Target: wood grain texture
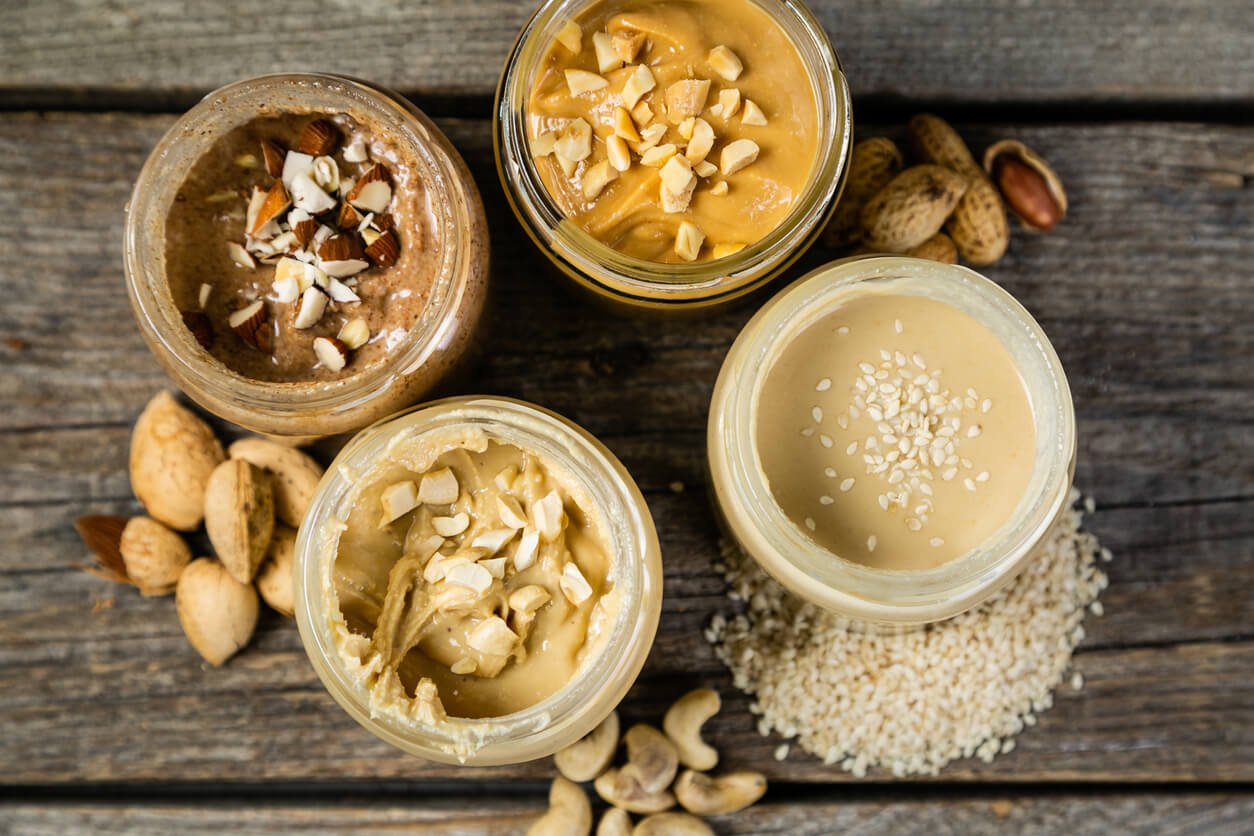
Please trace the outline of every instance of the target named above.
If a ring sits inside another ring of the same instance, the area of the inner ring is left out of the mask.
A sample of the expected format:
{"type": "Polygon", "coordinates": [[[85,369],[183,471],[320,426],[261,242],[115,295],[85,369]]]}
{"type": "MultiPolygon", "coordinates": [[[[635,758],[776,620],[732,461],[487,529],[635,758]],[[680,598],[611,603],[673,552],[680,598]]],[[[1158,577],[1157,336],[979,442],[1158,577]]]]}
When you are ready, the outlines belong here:
{"type": "MultiPolygon", "coordinates": [[[[1254,567],[1254,475],[1241,451],[1254,449],[1250,392],[1254,390],[1254,289],[1247,276],[1254,259],[1254,129],[1179,124],[967,129],[974,147],[1006,134],[1020,137],[1055,163],[1071,194],[1073,214],[1049,237],[1016,233],[1008,258],[986,272],[1025,302],[1052,336],[1070,375],[1080,419],[1079,485],[1101,501],[1091,526],[1117,554],[1103,619],[1093,619],[1077,665],[1089,682],[1083,692],[1060,691],[1059,705],[995,764],[956,763],[941,780],[1254,781],[1254,642],[1249,641],[1254,567]]],[[[121,279],[121,224],[130,181],[171,117],[15,114],[0,122],[0,213],[13,220],[0,229],[0,354],[0,709],[0,783],[78,785],[91,782],[397,780],[467,777],[464,771],[422,763],[379,744],[338,710],[316,680],[290,623],[268,615],[253,646],[222,670],[206,670],[186,645],[169,599],[144,599],[76,571],[84,556],[69,525],[79,513],[134,511],[125,470],[129,423],[164,379],[131,323],[121,279]],[[35,170],[43,176],[39,190],[24,188],[35,170]]],[[[529,398],[563,412],[601,436],[623,459],[648,493],[666,554],[666,601],[661,633],[645,674],[625,707],[628,718],[656,721],[670,700],[697,683],[719,686],[729,705],[711,733],[732,764],[762,767],[776,780],[846,781],[846,775],[796,756],[779,765],[770,756],[779,740],[757,736],[746,704],[698,633],[713,613],[730,607],[712,567],[716,534],[703,490],[705,409],[718,366],[752,306],[689,324],[624,319],[596,310],[564,291],[508,214],[492,167],[486,123],[454,120],[442,123],[467,156],[489,206],[497,297],[491,333],[469,389],[529,398]]],[[[552,767],[546,762],[474,772],[474,778],[547,778],[552,767]]],[[[832,257],[816,249],[792,275],[832,257]]]]}
{"type": "MultiPolygon", "coordinates": [[[[64,0],[0,4],[0,32],[5,32],[5,49],[0,52],[0,100],[27,101],[33,91],[76,95],[82,104],[142,90],[186,98],[236,79],[267,72],[316,69],[360,76],[418,94],[488,95],[494,88],[513,39],[538,3],[534,0],[430,0],[404,3],[385,0],[345,3],[299,0],[284,4],[280,26],[271,7],[242,0],[192,4],[161,0],[95,4],[64,0]]],[[[857,95],[967,101],[1171,101],[1248,103],[1254,100],[1254,56],[1247,47],[1254,31],[1246,0],[1114,0],[1098,3],[1076,0],[921,3],[910,0],[811,0],[810,5],[828,30],[857,95]]]]}
{"type": "MultiPolygon", "coordinates": [[[[890,802],[859,800],[828,800],[799,804],[767,800],[742,812],[710,820],[720,834],[785,834],[792,836],[845,833],[909,836],[979,835],[1011,832],[1028,836],[1065,833],[1074,836],[1103,836],[1107,834],[1217,834],[1246,832],[1254,807],[1254,796],[1216,793],[1182,793],[1166,795],[1115,796],[1104,794],[1032,798],[1009,794],[967,800],[907,799],[890,802]]],[[[542,802],[484,799],[328,803],[323,801],[126,804],[0,804],[7,831],[15,836],[60,836],[79,833],[152,835],[197,834],[349,833],[364,836],[371,834],[421,833],[451,836],[501,836],[524,833],[531,820],[543,812],[542,802]]]]}

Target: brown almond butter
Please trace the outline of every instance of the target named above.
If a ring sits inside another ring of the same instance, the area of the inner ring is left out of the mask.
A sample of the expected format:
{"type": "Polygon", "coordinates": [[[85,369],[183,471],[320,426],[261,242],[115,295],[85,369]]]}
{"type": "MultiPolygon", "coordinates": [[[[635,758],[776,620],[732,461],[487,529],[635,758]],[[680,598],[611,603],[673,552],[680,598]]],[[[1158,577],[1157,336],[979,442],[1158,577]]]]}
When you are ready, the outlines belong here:
{"type": "Polygon", "coordinates": [[[860,224],[861,212],[867,201],[882,189],[903,167],[903,158],[895,143],[885,137],[875,137],[857,143],[853,148],[847,182],[835,211],[823,234],[823,245],[830,247],[843,247],[857,242],[861,235],[860,224]]]}
{"type": "Polygon", "coordinates": [[[861,216],[862,241],[870,250],[890,253],[903,253],[922,244],[939,231],[967,189],[967,179],[947,168],[936,165],[920,165],[906,169],[896,176],[864,206],[861,216]]]}
{"type": "Polygon", "coordinates": [[[176,530],[187,531],[196,529],[203,518],[205,491],[211,473],[225,458],[225,453],[208,425],[190,411],[178,404],[168,391],[160,391],[149,403],[137,421],[132,434],[129,463],[132,490],[153,518],[176,530]]]}

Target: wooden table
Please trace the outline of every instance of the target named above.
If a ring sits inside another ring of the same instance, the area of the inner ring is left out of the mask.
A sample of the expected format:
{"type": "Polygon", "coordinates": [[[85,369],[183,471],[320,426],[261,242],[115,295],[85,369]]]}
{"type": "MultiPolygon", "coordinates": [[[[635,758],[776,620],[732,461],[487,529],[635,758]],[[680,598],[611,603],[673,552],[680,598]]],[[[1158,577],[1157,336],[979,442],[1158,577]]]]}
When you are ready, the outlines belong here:
{"type": "MultiPolygon", "coordinates": [[[[1091,618],[1076,663],[1088,685],[1059,691],[1057,706],[992,765],[963,760],[932,780],[855,779],[797,753],[781,764],[699,632],[713,614],[731,610],[713,566],[716,536],[703,490],[704,417],[711,386],[725,350],[752,311],[748,306],[685,325],[611,317],[567,293],[508,212],[490,159],[489,100],[504,55],[533,4],[525,0],[321,1],[288,3],[48,0],[0,8],[0,439],[0,832],[392,831],[427,828],[460,833],[519,832],[542,807],[551,762],[473,771],[419,762],[378,743],[336,707],[313,675],[290,620],[265,615],[252,646],[220,671],[206,668],[185,642],[170,599],[143,599],[78,571],[86,556],[70,525],[79,514],[136,512],[125,474],[129,423],[165,379],[143,346],[129,314],[121,273],[123,206],[142,160],[174,117],[208,89],[243,76],[282,69],[321,69],[363,76],[399,88],[440,121],[471,163],[489,210],[496,266],[493,335],[470,388],[534,400],[568,415],[604,439],[628,465],[646,492],[665,547],[666,603],[655,652],[622,712],[651,722],[685,688],[709,683],[726,698],[712,733],[728,764],[763,769],[774,784],[762,805],[717,823],[721,832],[1252,831],[1254,820],[1254,168],[1254,14],[1247,0],[1145,0],[931,3],[896,0],[815,1],[852,78],[860,137],[897,129],[917,109],[951,115],[976,149],[1001,136],[1019,137],[1054,163],[1069,189],[1073,213],[1051,236],[1016,233],[1007,258],[985,272],[1023,300],[1053,338],[1070,376],[1080,420],[1079,486],[1099,501],[1089,525],[1115,553],[1103,618],[1091,618]]],[[[792,275],[832,257],[815,249],[792,275]]]]}

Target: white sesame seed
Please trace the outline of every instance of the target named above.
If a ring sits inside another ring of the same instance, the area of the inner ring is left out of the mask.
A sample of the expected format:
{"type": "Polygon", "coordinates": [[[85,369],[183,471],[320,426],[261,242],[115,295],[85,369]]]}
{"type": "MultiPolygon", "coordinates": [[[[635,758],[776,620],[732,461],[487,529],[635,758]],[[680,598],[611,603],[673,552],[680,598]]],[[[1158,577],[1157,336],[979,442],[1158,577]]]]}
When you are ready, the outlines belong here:
{"type": "MultiPolygon", "coordinates": [[[[912,361],[915,366],[922,370],[926,370],[927,366],[924,360],[920,354],[917,353],[911,356],[912,361]]],[[[923,385],[925,381],[921,382],[916,379],[916,384],[923,385]]]]}
{"type": "Polygon", "coordinates": [[[1095,600],[1091,603],[1089,608],[1091,613],[1096,616],[1100,617],[1104,615],[1104,608],[1100,601],[1095,600]]]}
{"type": "Polygon", "coordinates": [[[1076,691],[1078,691],[1082,689],[1084,685],[1084,679],[1081,673],[1075,672],[1072,676],[1070,682],[1071,688],[1076,691]]]}
{"type": "Polygon", "coordinates": [[[824,448],[832,448],[834,443],[831,437],[825,434],[820,434],[820,441],[824,448]]]}
{"type": "Polygon", "coordinates": [[[981,410],[983,413],[987,413],[991,410],[992,406],[992,401],[989,399],[984,399],[981,404],[981,410]]]}
{"type": "Polygon", "coordinates": [[[899,318],[895,322],[895,329],[898,334],[900,334],[904,332],[903,324],[899,318]]]}
{"type": "Polygon", "coordinates": [[[804,521],[806,528],[812,532],[816,530],[816,524],[815,520],[807,516],[804,521]]]}
{"type": "Polygon", "coordinates": [[[850,443],[846,449],[845,454],[851,456],[856,454],[858,448],[858,444],[856,441],[850,443]]]}
{"type": "Polygon", "coordinates": [[[788,757],[790,750],[790,745],[786,744],[781,744],[775,748],[773,754],[774,760],[782,762],[788,757]]]}
{"type": "Polygon", "coordinates": [[[804,427],[800,432],[801,436],[808,438],[814,435],[817,430],[813,427],[804,427]]]}
{"type": "Polygon", "coordinates": [[[975,481],[981,483],[988,482],[990,477],[989,471],[981,471],[977,476],[975,481]]]}
{"type": "Polygon", "coordinates": [[[881,494],[878,498],[878,503],[882,510],[888,511],[889,506],[889,499],[887,494],[881,494]]]}
{"type": "Polygon", "coordinates": [[[875,368],[870,363],[864,362],[859,363],[859,368],[864,374],[873,375],[875,372],[875,368]]]}
{"type": "Polygon", "coordinates": [[[817,383],[815,388],[817,392],[824,392],[829,390],[832,386],[832,382],[830,378],[823,378],[817,383]]]}
{"type": "Polygon", "coordinates": [[[834,503],[834,499],[828,495],[822,495],[819,499],[820,504],[825,505],[830,505],[834,503]]]}
{"type": "Polygon", "coordinates": [[[843,336],[849,334],[850,329],[846,326],[842,326],[837,329],[838,334],[843,336]]]}
{"type": "Polygon", "coordinates": [[[855,479],[852,476],[843,480],[840,485],[840,490],[843,492],[847,492],[852,489],[855,483],[855,479]]]}
{"type": "Polygon", "coordinates": [[[943,481],[950,481],[955,478],[957,472],[957,468],[952,467],[942,472],[942,477],[943,481]]]}
{"type": "Polygon", "coordinates": [[[966,478],[963,482],[965,488],[969,491],[974,492],[976,489],[976,485],[974,481],[970,478],[966,478]]]}
{"type": "Polygon", "coordinates": [[[919,519],[915,518],[909,518],[906,522],[907,527],[912,531],[918,531],[922,528],[922,524],[919,519]]]}
{"type": "Polygon", "coordinates": [[[931,538],[929,542],[932,547],[938,548],[944,545],[944,539],[939,537],[935,537],[931,538]]]}
{"type": "Polygon", "coordinates": [[[967,432],[967,438],[975,438],[979,437],[982,433],[982,429],[980,425],[972,425],[967,432]]]}
{"type": "Polygon", "coordinates": [[[834,468],[828,467],[824,471],[825,475],[829,478],[834,478],[837,476],[837,472],[834,468]]]}
{"type": "Polygon", "coordinates": [[[867,547],[869,552],[874,552],[877,544],[877,537],[874,535],[870,535],[867,540],[867,547]]]}
{"type": "Polygon", "coordinates": [[[821,423],[823,419],[823,412],[821,408],[817,406],[813,406],[811,410],[811,416],[815,423],[821,423]]]}

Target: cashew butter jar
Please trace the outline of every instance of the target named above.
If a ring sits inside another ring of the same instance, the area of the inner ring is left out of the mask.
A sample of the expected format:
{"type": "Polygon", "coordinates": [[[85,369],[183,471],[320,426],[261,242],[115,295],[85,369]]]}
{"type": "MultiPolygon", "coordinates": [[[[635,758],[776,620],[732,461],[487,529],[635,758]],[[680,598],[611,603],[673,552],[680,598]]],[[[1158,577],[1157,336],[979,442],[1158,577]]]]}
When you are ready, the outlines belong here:
{"type": "Polygon", "coordinates": [[[691,310],[726,302],[760,287],[792,264],[819,233],[844,183],[852,135],[850,99],[845,76],[821,25],[801,2],[790,0],[548,0],[524,27],[508,60],[497,91],[494,138],[498,169],[507,197],[526,232],[561,271],[598,297],[630,309],[691,310]]]}
{"type": "Polygon", "coordinates": [[[234,83],[211,93],[176,122],[155,147],[139,175],[129,204],[125,236],[125,274],[132,308],[145,342],[177,385],[207,410],[252,430],[278,437],[317,437],[353,431],[415,402],[452,370],[474,342],[487,288],[488,234],[479,193],[461,157],[437,127],[403,97],[364,82],[331,75],[304,73],[270,75],[234,83]]]}
{"type": "Polygon", "coordinates": [[[773,577],[802,598],[863,623],[914,626],[949,618],[986,600],[1025,567],[1054,521],[1067,506],[1076,449],[1074,409],[1062,365],[1041,327],[1013,297],[987,279],[966,268],[906,257],[876,256],[833,262],[800,279],[769,302],[746,326],[727,356],[714,391],[708,426],[708,455],[715,503],[728,535],[773,577]]]}
{"type": "Polygon", "coordinates": [[[617,706],[635,680],[652,646],[661,610],[662,574],[658,539],[645,500],[623,465],[594,437],[560,416],[521,401],[464,396],[415,408],[360,432],[328,469],[297,537],[295,576],[296,617],[306,652],[331,695],[351,716],[378,737],[412,754],[440,762],[486,765],[524,762],[551,754],[587,734],[617,706]]]}

